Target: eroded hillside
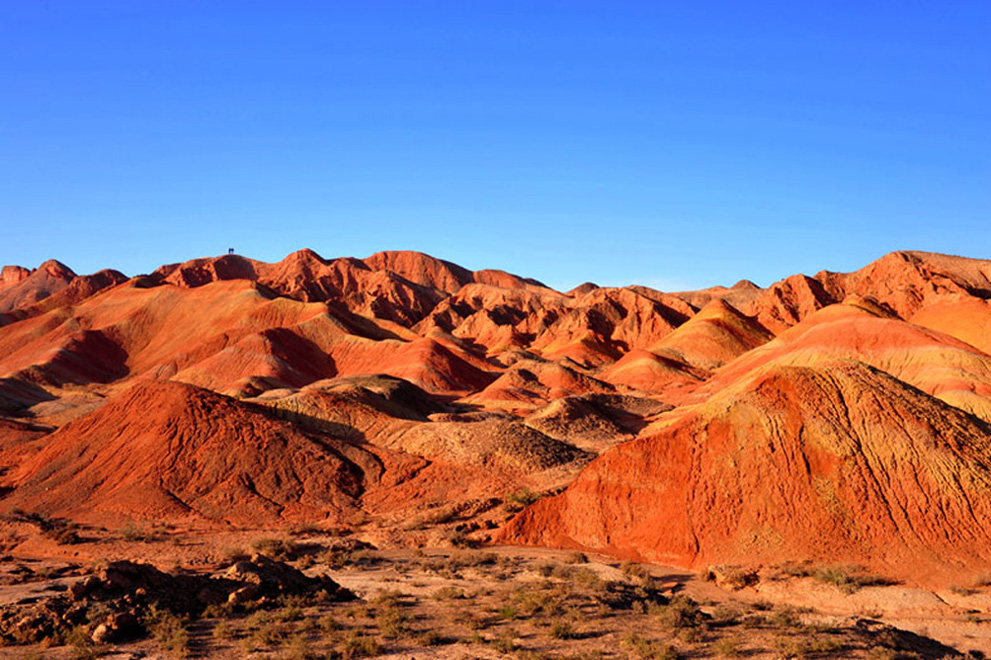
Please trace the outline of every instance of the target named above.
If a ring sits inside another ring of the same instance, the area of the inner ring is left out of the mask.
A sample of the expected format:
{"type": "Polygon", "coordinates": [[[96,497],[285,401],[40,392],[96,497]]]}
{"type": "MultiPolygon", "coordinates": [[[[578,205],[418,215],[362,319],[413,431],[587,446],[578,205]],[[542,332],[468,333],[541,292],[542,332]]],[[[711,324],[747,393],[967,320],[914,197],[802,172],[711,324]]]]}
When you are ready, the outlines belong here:
{"type": "Polygon", "coordinates": [[[732,287],[669,293],[643,287],[605,288],[588,283],[566,293],[500,270],[473,271],[417,252],[386,252],[363,259],[327,259],[304,249],[275,264],[230,255],[165,266],[133,279],[111,270],[83,276],[52,260],[33,270],[6,266],[0,279],[0,506],[104,525],[145,519],[248,529],[311,522],[374,526],[386,537],[414,545],[450,535],[581,548],[689,566],[723,562],[850,561],[901,579],[941,581],[991,568],[988,531],[991,527],[991,356],[991,262],[918,252],[892,253],[856,272],[795,275],[764,289],[744,280],[732,287]],[[548,495],[511,520],[511,512],[540,495],[548,495]]]}

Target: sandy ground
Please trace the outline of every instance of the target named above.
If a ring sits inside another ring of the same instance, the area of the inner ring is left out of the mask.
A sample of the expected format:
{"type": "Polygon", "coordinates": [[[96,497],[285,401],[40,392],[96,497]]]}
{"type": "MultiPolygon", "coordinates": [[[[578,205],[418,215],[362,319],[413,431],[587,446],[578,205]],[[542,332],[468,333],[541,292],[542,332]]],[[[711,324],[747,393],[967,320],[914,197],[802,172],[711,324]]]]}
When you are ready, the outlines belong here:
{"type": "MultiPolygon", "coordinates": [[[[324,573],[361,597],[354,603],[308,605],[295,615],[257,614],[228,621],[207,618],[189,622],[187,657],[300,659],[340,657],[348,634],[377,639],[374,657],[402,659],[443,658],[557,658],[746,657],[750,658],[823,657],[879,658],[943,657],[928,650],[885,655],[884,634],[866,633],[885,624],[936,640],[960,653],[975,651],[991,654],[991,589],[977,588],[940,593],[899,585],[843,589],[810,577],[788,577],[772,570],[760,571],[757,582],[739,589],[726,588],[680,568],[627,563],[591,554],[580,563],[572,551],[510,547],[359,550],[342,557],[325,549],[340,539],[323,534],[303,535],[291,539],[302,551],[292,562],[310,575],[324,573]],[[632,604],[604,604],[612,585],[621,585],[629,593],[657,593],[660,600],[685,595],[697,604],[707,621],[697,627],[671,627],[668,609],[650,604],[650,596],[632,604]],[[526,613],[534,598],[557,599],[554,610],[526,613]]],[[[34,556],[10,554],[0,564],[0,606],[30,603],[65,591],[103,559],[126,558],[154,563],[161,568],[206,571],[222,567],[230,555],[258,543],[265,533],[207,533],[192,530],[144,542],[109,538],[55,550],[38,541],[23,544],[34,556]]],[[[100,649],[109,658],[177,658],[183,654],[165,650],[152,638],[100,649]]],[[[0,647],[0,658],[82,658],[79,648],[0,647]]]]}

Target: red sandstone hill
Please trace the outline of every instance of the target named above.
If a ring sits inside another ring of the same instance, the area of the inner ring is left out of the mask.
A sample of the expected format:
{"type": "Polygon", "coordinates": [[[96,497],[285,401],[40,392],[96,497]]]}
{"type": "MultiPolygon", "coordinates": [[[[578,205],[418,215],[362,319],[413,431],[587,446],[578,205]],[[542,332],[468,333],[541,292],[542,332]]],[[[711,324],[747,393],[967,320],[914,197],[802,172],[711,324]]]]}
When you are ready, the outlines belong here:
{"type": "Polygon", "coordinates": [[[688,566],[717,562],[772,563],[793,560],[863,563],[876,570],[913,580],[986,569],[991,561],[991,437],[985,424],[876,370],[853,362],[819,367],[774,367],[723,393],[661,433],[615,447],[587,467],[563,495],[538,502],[516,518],[504,533],[507,541],[575,547],[688,566]]]}
{"type": "Polygon", "coordinates": [[[872,310],[853,304],[842,304],[824,308],[782,334],[775,340],[743,355],[719,371],[700,391],[717,391],[770,364],[813,367],[835,360],[856,360],[882,370],[905,383],[971,412],[981,413],[961,404],[958,398],[961,394],[987,400],[991,395],[991,357],[971,345],[944,334],[893,318],[879,316],[872,310]]]}
{"type": "Polygon", "coordinates": [[[393,332],[346,310],[274,296],[248,280],[221,281],[190,289],[168,285],[146,288],[135,281],[71,307],[60,308],[10,325],[0,335],[0,374],[49,386],[113,382],[127,377],[172,378],[222,391],[235,389],[238,382],[249,377],[271,378],[293,387],[331,376],[381,372],[406,377],[433,390],[466,391],[483,387],[494,378],[461,358],[453,350],[427,338],[397,339],[393,332]]]}
{"type": "Polygon", "coordinates": [[[713,300],[692,317],[651,347],[652,352],[700,369],[714,369],[749,351],[770,341],[773,335],[758,322],[746,316],[724,300],[713,300]]]}
{"type": "Polygon", "coordinates": [[[0,277],[0,312],[10,311],[19,307],[31,305],[65,288],[76,275],[70,268],[55,260],[48,260],[35,269],[30,271],[24,268],[13,266],[5,266],[0,277]]]}
{"type": "Polygon", "coordinates": [[[588,283],[561,293],[531,279],[495,270],[474,271],[417,252],[383,252],[364,259],[327,258],[303,249],[274,264],[228,255],[173,264],[131,280],[112,270],[81,277],[54,260],[34,270],[6,266],[0,274],[0,468],[7,486],[0,507],[25,506],[73,515],[190,516],[247,524],[313,516],[343,516],[359,508],[385,515],[454,497],[476,508],[517,487],[548,489],[565,485],[600,451],[563,495],[535,505],[512,524],[506,536],[517,541],[574,545],[685,563],[833,557],[899,573],[898,562],[914,554],[933,576],[987,564],[988,492],[984,490],[991,402],[991,262],[914,251],[891,253],[855,272],[793,275],[763,289],[752,283],[670,294],[643,287],[604,288],[588,283]],[[810,546],[812,538],[826,538],[825,550],[810,546]],[[231,482],[224,469],[248,476],[231,482]]]}
{"type": "Polygon", "coordinates": [[[346,522],[370,506],[382,513],[491,497],[512,487],[511,475],[538,472],[586,459],[588,454],[503,416],[452,417],[430,423],[415,409],[434,406],[426,395],[398,379],[356,379],[327,390],[313,389],[281,399],[246,403],[180,383],[152,382],[139,384],[46,437],[40,449],[37,441],[48,429],[10,422],[0,425],[0,461],[11,468],[0,482],[0,490],[13,492],[5,500],[5,506],[104,523],[130,520],[205,520],[247,527],[300,520],[346,522]]]}
{"type": "MultiPolygon", "coordinates": [[[[248,527],[301,520],[343,522],[370,506],[380,511],[401,510],[491,495],[509,487],[498,473],[432,461],[365,442],[340,425],[320,426],[286,414],[287,409],[244,403],[197,388],[175,383],[145,383],[128,390],[97,410],[70,423],[44,439],[44,445],[3,478],[2,486],[11,491],[4,505],[84,520],[207,520],[248,527]],[[419,500],[409,501],[408,493],[417,492],[419,500]]],[[[18,447],[37,440],[39,428],[10,429],[19,438],[18,447]]],[[[0,458],[13,457],[13,448],[5,448],[0,434],[0,458]]]]}
{"type": "Polygon", "coordinates": [[[77,303],[101,290],[124,282],[127,278],[115,270],[102,270],[91,275],[78,276],[66,266],[55,260],[48,260],[32,271],[16,266],[4,266],[0,275],[0,325],[32,316],[47,310],[77,303]]]}
{"type": "Polygon", "coordinates": [[[59,515],[105,513],[144,518],[173,519],[194,515],[237,523],[306,516],[337,517],[353,512],[362,490],[363,467],[375,461],[367,452],[325,439],[315,440],[256,409],[215,394],[180,384],[150,383],[136,387],[90,414],[71,423],[51,435],[44,449],[9,477],[17,489],[10,499],[13,505],[59,515]]]}

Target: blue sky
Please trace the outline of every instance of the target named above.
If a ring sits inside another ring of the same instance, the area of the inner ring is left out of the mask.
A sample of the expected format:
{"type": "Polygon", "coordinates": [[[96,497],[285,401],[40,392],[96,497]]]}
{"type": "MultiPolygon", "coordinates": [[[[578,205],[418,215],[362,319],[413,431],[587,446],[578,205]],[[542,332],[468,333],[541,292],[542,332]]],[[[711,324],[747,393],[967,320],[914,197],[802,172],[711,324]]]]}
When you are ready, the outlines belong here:
{"type": "Polygon", "coordinates": [[[603,284],[645,283],[669,289],[729,284],[744,276],[764,285],[794,272],[855,269],[893,249],[923,249],[991,259],[991,3],[886,1],[760,2],[485,2],[298,2],[6,0],[0,4],[0,262],[31,266],[56,257],[82,273],[111,266],[133,275],[169,262],[225,252],[229,245],[248,256],[272,262],[303,246],[331,256],[365,256],[383,249],[417,249],[474,268],[504,268],[567,289],[588,279],[603,284]]]}

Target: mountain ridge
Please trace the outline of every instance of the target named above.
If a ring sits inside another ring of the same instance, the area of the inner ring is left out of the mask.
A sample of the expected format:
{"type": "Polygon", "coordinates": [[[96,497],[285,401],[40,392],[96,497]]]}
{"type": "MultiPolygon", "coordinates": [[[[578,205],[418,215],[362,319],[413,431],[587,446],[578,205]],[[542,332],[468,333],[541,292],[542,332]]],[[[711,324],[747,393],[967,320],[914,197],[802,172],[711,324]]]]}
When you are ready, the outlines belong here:
{"type": "Polygon", "coordinates": [[[329,259],[303,248],[272,264],[229,254],[164,265],[149,275],[130,278],[111,270],[81,276],[55,260],[33,270],[5,267],[0,282],[0,509],[21,506],[96,522],[117,517],[197,519],[209,524],[278,526],[313,515],[347,526],[370,516],[385,528],[429,506],[464,511],[447,522],[484,540],[560,545],[693,566],[716,562],[825,560],[828,554],[907,580],[900,566],[914,552],[921,557],[919,580],[945,581],[991,565],[982,528],[991,526],[991,261],[912,251],[890,253],[851,273],[794,274],[763,289],[744,279],[728,287],[669,293],[642,286],[602,287],[589,283],[561,293],[532,279],[496,270],[472,271],[422,253],[397,251],[329,259]],[[337,456],[310,495],[298,477],[306,471],[294,457],[337,456]],[[512,517],[496,504],[520,489],[552,494],[512,517]],[[173,485],[196,484],[178,499],[189,503],[215,487],[224,497],[193,506],[177,506],[161,485],[181,473],[173,485]],[[220,470],[214,456],[234,452],[241,458],[220,470]],[[128,468],[131,454],[150,457],[147,466],[128,468]],[[805,542],[820,537],[829,540],[827,554],[805,542]],[[267,452],[243,443],[245,438],[264,440],[267,452]]]}

